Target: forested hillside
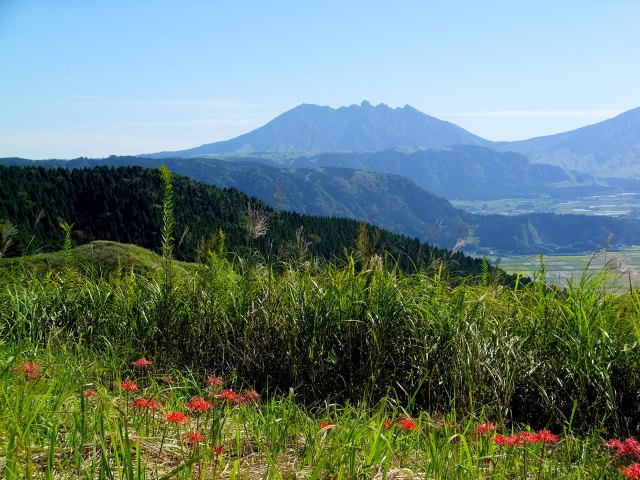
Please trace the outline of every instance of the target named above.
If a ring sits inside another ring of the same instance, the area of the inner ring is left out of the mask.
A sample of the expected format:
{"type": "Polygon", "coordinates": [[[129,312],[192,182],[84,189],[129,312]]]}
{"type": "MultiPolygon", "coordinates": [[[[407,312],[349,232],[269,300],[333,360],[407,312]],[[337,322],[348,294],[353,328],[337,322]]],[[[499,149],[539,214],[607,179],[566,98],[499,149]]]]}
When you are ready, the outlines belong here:
{"type": "MultiPolygon", "coordinates": [[[[327,259],[344,258],[345,252],[359,251],[366,254],[390,254],[405,269],[412,270],[416,267],[427,267],[443,259],[453,276],[481,274],[483,261],[432,247],[417,240],[369,226],[365,230],[362,223],[347,219],[310,216],[287,212],[277,212],[256,199],[252,199],[233,188],[221,189],[196,182],[176,175],[173,181],[175,197],[176,237],[176,258],[190,260],[196,259],[199,244],[216,245],[219,230],[224,233],[226,248],[239,253],[255,249],[275,260],[300,256],[308,242],[308,254],[327,259]],[[260,237],[247,232],[261,221],[266,222],[266,233],[260,237]]],[[[161,179],[156,170],[133,167],[77,169],[46,169],[38,167],[0,167],[0,218],[13,224],[18,230],[5,254],[14,255],[59,249],[63,241],[63,232],[59,225],[61,221],[73,224],[73,240],[80,244],[100,239],[134,244],[159,251],[161,242],[161,179]]]]}

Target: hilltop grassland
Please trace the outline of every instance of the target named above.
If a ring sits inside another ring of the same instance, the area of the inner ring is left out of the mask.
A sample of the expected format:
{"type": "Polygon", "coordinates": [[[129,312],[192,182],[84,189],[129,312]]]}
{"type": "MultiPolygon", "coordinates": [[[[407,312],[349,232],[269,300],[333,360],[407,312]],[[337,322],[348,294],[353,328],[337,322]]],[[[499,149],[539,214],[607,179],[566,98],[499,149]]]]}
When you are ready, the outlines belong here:
{"type": "Polygon", "coordinates": [[[309,259],[272,266],[258,256],[246,258],[211,251],[203,261],[185,268],[170,261],[153,270],[83,268],[70,249],[61,268],[44,275],[20,265],[1,270],[0,301],[1,436],[5,445],[1,460],[6,478],[149,478],[267,478],[619,478],[621,468],[631,468],[636,454],[631,443],[617,456],[603,444],[614,437],[621,441],[638,434],[640,367],[638,316],[640,299],[634,290],[620,297],[603,293],[594,280],[567,291],[548,288],[541,282],[505,288],[488,275],[475,282],[451,282],[439,269],[406,275],[376,257],[320,265],[309,259]],[[152,365],[131,365],[140,356],[152,365]]]}
{"type": "Polygon", "coordinates": [[[445,259],[405,271],[391,258],[372,248],[366,224],[360,227],[354,252],[332,262],[303,252],[294,259],[278,260],[246,245],[241,254],[227,251],[223,242],[201,246],[195,264],[174,261],[172,174],[162,169],[163,201],[161,208],[161,254],[107,241],[73,248],[71,225],[61,222],[64,235],[62,252],[3,260],[0,270],[0,464],[4,478],[94,478],[107,479],[230,478],[380,479],[387,478],[639,478],[640,353],[638,349],[640,297],[634,287],[615,297],[601,287],[607,276],[587,276],[567,291],[546,286],[542,270],[537,281],[504,283],[505,276],[485,263],[476,277],[454,276],[445,259]]]}

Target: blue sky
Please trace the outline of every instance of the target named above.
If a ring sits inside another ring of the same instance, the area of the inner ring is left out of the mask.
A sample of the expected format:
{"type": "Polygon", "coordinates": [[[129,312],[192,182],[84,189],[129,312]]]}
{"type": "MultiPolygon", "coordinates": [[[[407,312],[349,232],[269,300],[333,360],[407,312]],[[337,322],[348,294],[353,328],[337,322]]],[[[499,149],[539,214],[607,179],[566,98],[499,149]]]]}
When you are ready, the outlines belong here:
{"type": "Polygon", "coordinates": [[[640,4],[637,0],[487,1],[294,1],[129,1],[0,0],[0,155],[39,158],[95,157],[187,148],[240,135],[303,102],[339,107],[367,100],[399,107],[407,103],[426,113],[455,123],[490,140],[511,140],[555,133],[594,123],[640,105],[640,4]]]}

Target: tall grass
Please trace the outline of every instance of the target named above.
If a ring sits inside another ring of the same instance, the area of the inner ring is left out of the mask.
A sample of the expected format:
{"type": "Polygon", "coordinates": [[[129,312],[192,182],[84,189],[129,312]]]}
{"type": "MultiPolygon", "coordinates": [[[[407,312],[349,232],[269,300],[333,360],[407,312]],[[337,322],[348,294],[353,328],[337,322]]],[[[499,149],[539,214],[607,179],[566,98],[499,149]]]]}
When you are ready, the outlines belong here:
{"type": "Polygon", "coordinates": [[[549,425],[585,426],[599,424],[618,432],[636,432],[640,401],[640,355],[637,347],[640,300],[635,292],[615,297],[602,292],[595,276],[565,291],[547,288],[539,282],[511,289],[495,284],[452,286],[438,271],[406,275],[391,266],[372,261],[367,268],[358,268],[358,262],[348,257],[341,265],[304,262],[270,265],[257,258],[247,260],[211,253],[195,269],[185,270],[172,266],[170,319],[167,315],[167,291],[164,273],[139,275],[131,271],[117,271],[106,277],[91,276],[76,270],[46,276],[4,275],[0,288],[0,338],[14,345],[52,345],[72,342],[76,345],[148,355],[163,366],[183,365],[246,382],[264,392],[285,392],[294,387],[304,402],[349,401],[372,404],[389,393],[411,408],[456,412],[469,416],[489,415],[500,420],[528,423],[537,428],[549,425]]]}

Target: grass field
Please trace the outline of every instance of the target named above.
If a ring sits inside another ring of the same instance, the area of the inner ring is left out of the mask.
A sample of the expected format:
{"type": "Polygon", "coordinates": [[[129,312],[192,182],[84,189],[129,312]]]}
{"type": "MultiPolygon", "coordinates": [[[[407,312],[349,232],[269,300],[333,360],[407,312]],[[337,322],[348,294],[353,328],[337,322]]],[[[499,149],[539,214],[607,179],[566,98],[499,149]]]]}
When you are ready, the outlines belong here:
{"type": "MultiPolygon", "coordinates": [[[[331,264],[307,258],[272,264],[258,254],[243,258],[226,252],[206,252],[198,263],[183,267],[172,260],[171,202],[164,199],[163,256],[117,244],[91,245],[84,260],[77,259],[68,234],[60,256],[26,258],[0,270],[0,475],[5,479],[191,480],[196,479],[357,480],[416,479],[640,479],[640,396],[640,294],[633,288],[618,296],[606,293],[608,279],[596,274],[564,291],[534,281],[505,285],[487,267],[479,277],[453,277],[442,262],[408,275],[380,256],[359,254],[331,264]]],[[[587,259],[565,257],[553,267],[569,273],[587,259]]],[[[608,251],[592,260],[612,269],[608,251]]],[[[640,250],[627,250],[628,262],[637,262],[640,250]]],[[[521,258],[519,268],[534,267],[521,258]]]]}

